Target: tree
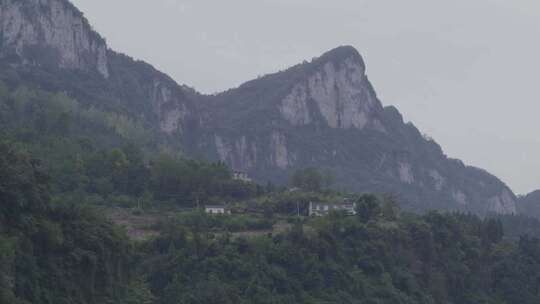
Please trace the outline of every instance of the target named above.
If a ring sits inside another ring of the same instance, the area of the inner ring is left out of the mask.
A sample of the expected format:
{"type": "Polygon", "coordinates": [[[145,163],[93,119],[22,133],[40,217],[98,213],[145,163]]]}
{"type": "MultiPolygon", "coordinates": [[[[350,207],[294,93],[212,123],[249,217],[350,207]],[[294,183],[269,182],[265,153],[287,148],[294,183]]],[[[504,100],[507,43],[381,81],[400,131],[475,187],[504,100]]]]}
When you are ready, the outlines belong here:
{"type": "Polygon", "coordinates": [[[70,129],[71,119],[68,113],[61,113],[53,127],[54,129],[59,135],[64,136],[68,136],[70,133],[70,129]]]}
{"type": "Polygon", "coordinates": [[[503,238],[504,234],[502,222],[498,219],[489,218],[491,219],[484,220],[482,238],[485,246],[488,246],[492,244],[500,242],[503,238]]]}
{"type": "Polygon", "coordinates": [[[399,214],[399,208],[395,200],[390,196],[386,196],[383,200],[381,204],[381,212],[382,218],[388,221],[393,221],[397,219],[399,214]]]}
{"type": "Polygon", "coordinates": [[[49,208],[48,176],[40,169],[40,162],[23,153],[16,150],[6,143],[0,141],[0,223],[9,223],[16,224],[21,217],[30,212],[35,211],[43,212],[49,208]]]}
{"type": "Polygon", "coordinates": [[[324,188],[325,186],[326,190],[330,190],[330,189],[334,184],[336,180],[335,176],[330,172],[329,171],[325,171],[323,179],[324,179],[324,188]]]}
{"type": "Polygon", "coordinates": [[[357,200],[356,205],[356,209],[357,215],[362,222],[367,222],[375,218],[380,215],[381,211],[380,207],[381,203],[378,197],[372,194],[364,194],[357,200]]]}
{"type": "Polygon", "coordinates": [[[322,189],[324,178],[318,169],[314,168],[305,168],[307,169],[297,170],[293,175],[291,181],[292,186],[297,187],[305,191],[316,192],[320,192],[322,189]]]}
{"type": "Polygon", "coordinates": [[[154,303],[155,299],[149,288],[147,284],[144,280],[138,279],[129,284],[125,298],[123,299],[123,303],[128,304],[150,304],[154,303]]]}

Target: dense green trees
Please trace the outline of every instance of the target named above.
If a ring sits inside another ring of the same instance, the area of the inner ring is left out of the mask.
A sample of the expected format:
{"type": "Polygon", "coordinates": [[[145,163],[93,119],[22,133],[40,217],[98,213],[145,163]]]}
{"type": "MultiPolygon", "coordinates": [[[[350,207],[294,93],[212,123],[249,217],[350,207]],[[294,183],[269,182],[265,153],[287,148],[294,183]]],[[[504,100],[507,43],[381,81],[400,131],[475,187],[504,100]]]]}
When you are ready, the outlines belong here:
{"type": "Polygon", "coordinates": [[[157,198],[163,200],[173,199],[181,205],[188,206],[202,205],[216,200],[221,201],[233,198],[240,199],[244,199],[256,195],[257,189],[256,185],[234,180],[233,181],[229,168],[223,163],[217,163],[211,164],[190,160],[180,159],[176,159],[163,155],[151,163],[151,189],[157,198]]]}
{"type": "Polygon", "coordinates": [[[335,180],[334,176],[329,172],[322,172],[316,168],[306,168],[295,171],[292,176],[290,182],[293,187],[296,187],[305,191],[315,192],[319,192],[323,190],[328,190],[333,184],[335,180]]]}
{"type": "Polygon", "coordinates": [[[122,298],[124,290],[123,286],[128,279],[129,244],[125,236],[109,223],[80,208],[68,201],[51,203],[49,191],[49,177],[41,170],[40,162],[19,151],[3,141],[0,145],[0,303],[95,303],[122,298]]]}
{"type": "Polygon", "coordinates": [[[70,197],[79,201],[106,204],[116,202],[125,206],[136,205],[144,199],[146,203],[160,201],[183,207],[192,207],[218,201],[251,197],[261,191],[255,185],[233,180],[228,168],[222,163],[211,164],[186,159],[180,156],[162,152],[162,146],[153,137],[140,121],[109,111],[100,110],[93,106],[85,106],[64,92],[53,93],[20,84],[10,88],[0,80],[0,116],[6,119],[0,119],[1,137],[10,139],[12,143],[40,158],[43,166],[51,178],[51,190],[54,197],[70,197]]]}
{"type": "Polygon", "coordinates": [[[492,215],[492,218],[496,219],[502,224],[504,233],[504,238],[512,240],[519,240],[520,236],[527,235],[540,238],[540,221],[536,218],[521,214],[513,214],[511,215],[492,215]]]}
{"type": "Polygon", "coordinates": [[[323,186],[323,175],[315,168],[306,168],[308,169],[298,170],[292,175],[291,182],[292,186],[297,187],[301,189],[306,191],[317,192],[321,191],[323,186]]]}
{"type": "Polygon", "coordinates": [[[135,145],[129,144],[119,148],[114,148],[109,151],[103,150],[82,151],[69,160],[63,160],[60,164],[56,163],[51,164],[57,171],[54,186],[57,193],[82,192],[91,195],[98,195],[106,201],[114,201],[116,197],[123,196],[133,201],[140,201],[144,196],[147,200],[165,202],[182,207],[193,207],[218,201],[222,202],[231,199],[241,200],[256,195],[258,188],[253,184],[233,180],[229,170],[224,164],[220,163],[213,164],[189,160],[179,157],[174,157],[164,154],[152,160],[145,159],[141,150],[135,145]]]}
{"type": "Polygon", "coordinates": [[[150,160],[137,145],[124,144],[109,149],[87,140],[76,140],[64,135],[50,141],[50,145],[11,143],[0,146],[0,303],[131,303],[135,304],[204,303],[461,303],[539,303],[540,241],[531,237],[519,237],[520,231],[537,231],[534,223],[513,232],[510,239],[503,238],[503,227],[521,220],[513,217],[480,219],[476,216],[433,212],[422,215],[400,214],[391,199],[367,195],[357,197],[357,216],[348,217],[337,213],[327,217],[301,220],[287,233],[246,239],[228,234],[238,230],[271,228],[272,214],[295,215],[299,206],[303,215],[310,200],[332,201],[343,199],[330,192],[279,191],[256,196],[266,191],[254,185],[233,180],[228,169],[221,163],[211,164],[165,155],[150,160]],[[246,208],[264,211],[259,220],[249,214],[235,218],[211,217],[199,212],[177,218],[175,223],[160,226],[161,236],[133,248],[126,236],[111,224],[80,208],[81,200],[95,200],[99,197],[100,204],[137,200],[148,196],[180,206],[195,206],[197,201],[228,200],[245,200],[246,208]],[[41,153],[49,151],[47,160],[39,161],[19,146],[41,153]],[[78,153],[67,155],[65,150],[78,153]]]}
{"type": "Polygon", "coordinates": [[[361,196],[356,203],[356,209],[357,215],[361,221],[366,222],[370,220],[375,219],[380,215],[381,211],[381,205],[379,199],[375,195],[371,194],[367,194],[361,196]]]}
{"type": "Polygon", "coordinates": [[[157,303],[417,303],[461,303],[465,304],[490,303],[537,303],[540,299],[539,285],[540,241],[525,236],[517,243],[501,240],[501,222],[493,219],[482,220],[475,216],[461,215],[447,215],[434,212],[421,216],[405,214],[391,224],[380,217],[367,223],[363,217],[348,217],[336,215],[318,219],[305,230],[299,224],[287,234],[249,239],[224,237],[214,238],[209,230],[170,229],[145,249],[151,263],[144,267],[150,289],[158,296],[157,303]]]}

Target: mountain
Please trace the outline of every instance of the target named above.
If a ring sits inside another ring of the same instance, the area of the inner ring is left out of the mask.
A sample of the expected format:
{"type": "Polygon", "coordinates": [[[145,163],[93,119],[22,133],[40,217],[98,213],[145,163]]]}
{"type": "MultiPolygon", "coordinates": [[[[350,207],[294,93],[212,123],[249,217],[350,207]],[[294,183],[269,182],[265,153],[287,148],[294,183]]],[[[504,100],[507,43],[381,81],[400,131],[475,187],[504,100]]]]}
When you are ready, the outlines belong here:
{"type": "Polygon", "coordinates": [[[533,217],[540,219],[540,190],[536,190],[526,195],[518,197],[517,204],[517,209],[518,213],[533,217]]]}
{"type": "Polygon", "coordinates": [[[344,46],[333,50],[310,62],[248,82],[240,87],[206,99],[202,104],[203,117],[199,145],[193,153],[225,161],[235,169],[247,172],[258,180],[284,181],[297,168],[318,167],[335,175],[337,184],[348,189],[396,194],[406,209],[416,211],[434,208],[482,213],[515,213],[515,197],[511,190],[495,177],[481,169],[466,166],[461,161],[448,158],[437,143],[421,134],[412,123],[405,123],[399,111],[393,107],[384,107],[378,98],[367,76],[364,61],[358,52],[350,46],[344,46]]]}
{"type": "Polygon", "coordinates": [[[405,209],[415,211],[428,209],[459,210],[480,214],[516,212],[515,195],[503,182],[483,170],[464,165],[461,161],[448,158],[437,143],[421,134],[412,123],[406,123],[396,107],[383,107],[368,79],[363,59],[354,48],[347,46],[335,49],[314,60],[246,83],[237,88],[215,95],[203,95],[174,81],[148,64],[110,50],[102,37],[93,30],[80,11],[66,0],[3,0],[0,5],[0,79],[12,87],[21,82],[52,91],[65,91],[80,102],[83,107],[112,113],[120,118],[112,121],[128,121],[136,132],[118,132],[126,138],[133,133],[151,133],[145,136],[134,136],[130,139],[145,138],[149,145],[183,152],[191,157],[224,161],[236,170],[245,171],[257,181],[284,184],[295,170],[308,167],[317,167],[335,176],[337,188],[358,191],[370,191],[395,194],[405,209]]]}

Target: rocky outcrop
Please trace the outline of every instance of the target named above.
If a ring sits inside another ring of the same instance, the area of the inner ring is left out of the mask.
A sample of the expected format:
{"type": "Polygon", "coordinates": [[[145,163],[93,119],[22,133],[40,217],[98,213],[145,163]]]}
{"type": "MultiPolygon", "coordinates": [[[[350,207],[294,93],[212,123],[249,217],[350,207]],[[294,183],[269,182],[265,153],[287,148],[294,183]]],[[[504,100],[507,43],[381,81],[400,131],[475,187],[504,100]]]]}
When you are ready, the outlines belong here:
{"type": "Polygon", "coordinates": [[[343,53],[344,57],[338,61],[326,59],[336,54],[329,53],[319,59],[322,64],[306,79],[296,84],[288,95],[283,99],[279,108],[282,115],[290,123],[295,126],[311,124],[317,117],[322,116],[329,127],[346,129],[353,128],[362,129],[368,126],[380,131],[385,131],[384,127],[376,114],[382,111],[382,107],[366,76],[364,62],[358,53],[353,48],[342,48],[334,53],[343,53]]]}
{"type": "Polygon", "coordinates": [[[249,143],[245,136],[234,142],[230,142],[220,136],[216,135],[215,138],[215,144],[217,151],[220,160],[230,164],[233,170],[238,171],[247,172],[253,168],[257,161],[257,147],[254,142],[249,143]]]}
{"type": "Polygon", "coordinates": [[[415,182],[415,179],[412,170],[411,164],[407,163],[400,162],[399,165],[398,169],[399,173],[399,180],[403,183],[407,184],[411,184],[415,182]]]}
{"type": "Polygon", "coordinates": [[[517,214],[516,202],[513,194],[507,189],[502,189],[501,193],[489,199],[488,211],[496,213],[501,214],[517,214]]]}
{"type": "Polygon", "coordinates": [[[290,156],[287,144],[287,140],[284,134],[273,130],[271,137],[271,141],[270,145],[271,149],[271,163],[278,168],[283,169],[288,169],[292,165],[294,161],[294,157],[290,156]]]}
{"type": "Polygon", "coordinates": [[[445,180],[438,171],[434,169],[430,169],[429,171],[429,175],[433,180],[434,184],[434,188],[438,191],[441,191],[443,188],[445,184],[445,180]]]}
{"type": "MultiPolygon", "coordinates": [[[[461,205],[467,205],[467,197],[465,193],[464,193],[460,190],[454,190],[454,193],[453,191],[452,196],[457,203],[461,205]]],[[[502,213],[507,213],[505,212],[499,212],[502,213]]],[[[505,211],[503,210],[498,210],[501,211],[505,211]]]]}
{"type": "Polygon", "coordinates": [[[158,78],[160,77],[154,77],[153,85],[150,91],[150,97],[149,101],[152,105],[160,123],[160,129],[164,132],[168,134],[176,133],[183,134],[185,126],[184,123],[190,116],[194,114],[185,101],[185,96],[178,87],[177,85],[165,83],[158,78]]]}
{"type": "Polygon", "coordinates": [[[35,64],[47,65],[69,69],[78,69],[96,71],[106,78],[109,76],[107,57],[107,46],[104,39],[92,30],[82,13],[66,0],[3,0],[0,4],[0,58],[14,63],[35,64]]]}
{"type": "Polygon", "coordinates": [[[312,121],[312,115],[310,109],[308,105],[310,96],[308,94],[307,89],[307,85],[296,84],[289,95],[283,99],[282,103],[279,109],[284,118],[292,124],[297,126],[310,124],[312,121]]]}
{"type": "Polygon", "coordinates": [[[265,144],[261,141],[253,138],[249,139],[244,135],[235,140],[218,135],[214,136],[216,150],[219,160],[223,161],[229,164],[234,170],[246,172],[250,171],[257,167],[259,161],[264,162],[266,166],[274,167],[285,170],[294,165],[296,156],[288,151],[287,143],[287,139],[285,135],[277,131],[272,131],[269,137],[269,144],[265,144]],[[258,145],[264,146],[265,150],[258,149],[258,145]]]}

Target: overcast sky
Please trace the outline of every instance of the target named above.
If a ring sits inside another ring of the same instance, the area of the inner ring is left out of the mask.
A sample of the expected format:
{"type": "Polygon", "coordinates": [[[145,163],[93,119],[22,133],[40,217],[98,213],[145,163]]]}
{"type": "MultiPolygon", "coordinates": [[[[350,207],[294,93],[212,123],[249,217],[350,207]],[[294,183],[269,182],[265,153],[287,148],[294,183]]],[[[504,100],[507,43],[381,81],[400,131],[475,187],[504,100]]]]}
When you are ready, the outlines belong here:
{"type": "Polygon", "coordinates": [[[180,83],[189,85],[204,93],[211,93],[237,86],[245,81],[315,57],[339,45],[352,45],[358,49],[367,63],[368,74],[383,104],[397,106],[405,117],[438,142],[449,156],[462,159],[466,163],[484,168],[503,179],[515,192],[523,194],[540,187],[540,56],[540,0],[229,0],[73,0],[113,49],[146,61],[170,75],[180,83]]]}

